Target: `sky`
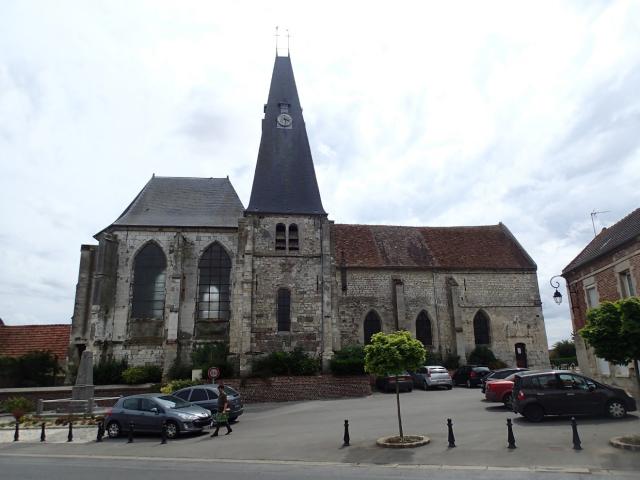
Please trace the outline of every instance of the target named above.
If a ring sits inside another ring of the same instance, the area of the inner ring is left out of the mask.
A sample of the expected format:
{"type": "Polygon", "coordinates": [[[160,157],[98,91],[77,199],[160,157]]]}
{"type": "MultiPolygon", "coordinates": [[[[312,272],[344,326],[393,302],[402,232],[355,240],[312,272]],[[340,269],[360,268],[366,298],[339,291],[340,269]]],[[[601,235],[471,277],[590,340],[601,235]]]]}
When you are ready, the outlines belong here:
{"type": "Polygon", "coordinates": [[[279,53],[287,54],[286,31],[324,207],[336,223],[445,226],[505,223],[536,262],[549,345],[572,335],[564,281],[560,289],[566,300],[559,306],[553,303],[550,282],[594,236],[590,212],[597,211],[595,229],[610,226],[640,205],[640,1],[437,2],[348,2],[76,1],[0,1],[0,316],[6,324],[71,323],[81,244],[96,243],[92,236],[118,217],[153,174],[167,176],[228,177],[247,206],[259,144],[263,105],[266,101],[276,47],[275,26],[279,26],[279,53]]]}

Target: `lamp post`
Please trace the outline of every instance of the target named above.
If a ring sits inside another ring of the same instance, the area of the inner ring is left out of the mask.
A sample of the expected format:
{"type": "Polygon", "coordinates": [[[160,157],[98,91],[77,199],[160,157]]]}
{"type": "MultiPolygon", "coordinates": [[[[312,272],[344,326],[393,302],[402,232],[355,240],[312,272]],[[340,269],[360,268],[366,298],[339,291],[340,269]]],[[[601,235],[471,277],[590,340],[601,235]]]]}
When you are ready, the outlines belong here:
{"type": "Polygon", "coordinates": [[[554,279],[558,278],[562,278],[561,275],[555,275],[557,276],[553,276],[550,280],[550,284],[555,290],[554,295],[553,293],[553,298],[556,304],[559,305],[562,303],[562,295],[558,290],[559,286],[560,288],[560,283],[556,280],[554,283],[554,279]]]}

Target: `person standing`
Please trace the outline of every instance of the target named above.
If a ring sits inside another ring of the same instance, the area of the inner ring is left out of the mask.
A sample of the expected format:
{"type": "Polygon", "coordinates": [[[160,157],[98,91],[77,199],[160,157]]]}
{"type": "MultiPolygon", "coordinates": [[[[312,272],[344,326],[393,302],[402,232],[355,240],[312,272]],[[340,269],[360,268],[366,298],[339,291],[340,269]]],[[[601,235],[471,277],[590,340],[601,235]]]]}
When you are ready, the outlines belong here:
{"type": "Polygon", "coordinates": [[[212,437],[218,436],[218,432],[221,425],[223,424],[227,427],[227,432],[225,435],[232,433],[232,430],[229,423],[229,408],[227,396],[222,381],[218,385],[218,389],[217,412],[215,416],[216,426],[215,432],[211,434],[211,438],[212,437]]]}

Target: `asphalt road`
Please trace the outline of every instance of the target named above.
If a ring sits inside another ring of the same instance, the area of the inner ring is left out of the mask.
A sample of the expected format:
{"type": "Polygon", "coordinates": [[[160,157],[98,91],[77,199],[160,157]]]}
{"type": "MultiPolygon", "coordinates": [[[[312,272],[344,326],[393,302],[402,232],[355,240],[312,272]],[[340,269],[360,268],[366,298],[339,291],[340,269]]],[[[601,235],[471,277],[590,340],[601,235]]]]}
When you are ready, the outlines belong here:
{"type": "MultiPolygon", "coordinates": [[[[617,421],[601,418],[579,418],[578,424],[583,450],[573,451],[569,418],[550,418],[539,424],[532,424],[504,409],[500,404],[484,403],[479,389],[457,388],[451,391],[415,391],[401,395],[401,401],[405,434],[424,434],[431,438],[431,444],[415,449],[394,450],[378,448],[375,444],[376,438],[397,433],[394,394],[377,394],[364,398],[337,400],[248,405],[245,413],[234,427],[233,434],[212,439],[207,434],[185,437],[160,446],[158,436],[136,437],[134,444],[127,444],[125,438],[97,443],[42,443],[36,442],[0,443],[0,457],[23,455],[54,455],[173,458],[294,461],[330,463],[415,466],[419,465],[481,468],[488,466],[534,470],[538,467],[569,468],[597,473],[603,470],[640,472],[640,453],[614,449],[607,443],[612,436],[640,433],[640,422],[636,413],[617,421]],[[507,450],[506,418],[513,418],[517,450],[507,450]],[[451,450],[447,447],[446,418],[453,418],[457,447],[451,450]],[[351,446],[342,448],[344,418],[350,421],[351,446]]],[[[94,431],[87,438],[95,438],[94,431]]]]}

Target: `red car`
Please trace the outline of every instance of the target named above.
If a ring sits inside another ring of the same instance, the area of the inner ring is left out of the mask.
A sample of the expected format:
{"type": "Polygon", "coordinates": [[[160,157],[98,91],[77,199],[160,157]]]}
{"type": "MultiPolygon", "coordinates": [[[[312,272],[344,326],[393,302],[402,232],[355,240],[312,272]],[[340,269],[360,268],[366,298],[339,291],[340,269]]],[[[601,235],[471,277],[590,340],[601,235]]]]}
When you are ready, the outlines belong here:
{"type": "Polygon", "coordinates": [[[506,378],[499,380],[491,380],[486,383],[486,387],[485,396],[488,401],[495,402],[502,402],[507,407],[511,407],[512,393],[514,382],[514,375],[511,375],[506,378]]]}

